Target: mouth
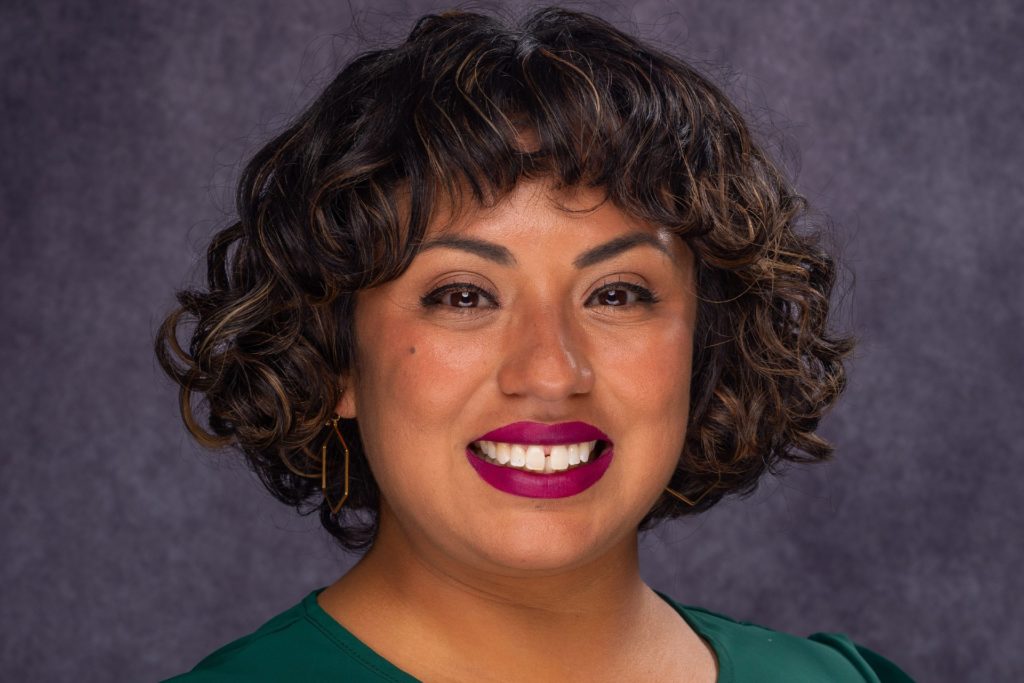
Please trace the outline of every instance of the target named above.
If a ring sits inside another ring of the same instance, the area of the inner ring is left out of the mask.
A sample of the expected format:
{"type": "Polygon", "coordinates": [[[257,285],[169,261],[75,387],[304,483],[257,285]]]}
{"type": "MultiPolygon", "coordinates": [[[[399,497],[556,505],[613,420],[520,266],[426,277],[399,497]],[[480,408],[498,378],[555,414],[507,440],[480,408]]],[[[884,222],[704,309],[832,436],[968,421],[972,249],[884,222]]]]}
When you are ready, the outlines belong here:
{"type": "Polygon", "coordinates": [[[581,422],[573,422],[550,425],[531,422],[518,422],[489,432],[467,445],[466,453],[470,463],[483,481],[504,493],[531,498],[563,498],[578,495],[597,483],[609,468],[614,454],[613,441],[597,427],[581,422]]]}
{"type": "Polygon", "coordinates": [[[488,440],[478,440],[471,443],[468,449],[476,456],[493,465],[541,474],[569,471],[588,464],[604,455],[611,448],[611,440],[597,439],[572,443],[555,444],[513,443],[488,440]]]}

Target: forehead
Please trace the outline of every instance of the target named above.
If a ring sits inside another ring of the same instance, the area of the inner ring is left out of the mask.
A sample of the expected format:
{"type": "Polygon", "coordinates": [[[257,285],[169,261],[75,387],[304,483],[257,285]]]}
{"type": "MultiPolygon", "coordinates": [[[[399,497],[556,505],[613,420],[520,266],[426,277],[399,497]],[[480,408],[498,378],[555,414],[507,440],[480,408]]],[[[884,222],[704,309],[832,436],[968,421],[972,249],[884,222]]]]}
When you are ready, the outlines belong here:
{"type": "Polygon", "coordinates": [[[637,246],[647,245],[676,261],[688,261],[689,249],[680,237],[664,226],[657,226],[624,211],[608,199],[604,189],[588,187],[559,188],[548,180],[532,180],[520,183],[509,192],[488,205],[456,199],[457,205],[447,201],[439,205],[432,214],[423,243],[424,250],[439,246],[449,246],[476,251],[492,260],[516,265],[515,253],[538,253],[575,258],[575,266],[584,267],[608,254],[601,251],[620,253],[637,246]],[[552,248],[568,250],[564,253],[548,254],[552,248]]]}
{"type": "Polygon", "coordinates": [[[558,187],[549,179],[521,181],[508,192],[485,204],[475,201],[468,189],[461,189],[456,197],[441,197],[431,209],[431,216],[427,226],[427,237],[435,237],[481,231],[494,231],[512,234],[565,229],[585,232],[588,227],[596,231],[604,229],[632,230],[656,233],[663,231],[623,211],[609,199],[603,189],[579,186],[564,188],[558,187]]]}

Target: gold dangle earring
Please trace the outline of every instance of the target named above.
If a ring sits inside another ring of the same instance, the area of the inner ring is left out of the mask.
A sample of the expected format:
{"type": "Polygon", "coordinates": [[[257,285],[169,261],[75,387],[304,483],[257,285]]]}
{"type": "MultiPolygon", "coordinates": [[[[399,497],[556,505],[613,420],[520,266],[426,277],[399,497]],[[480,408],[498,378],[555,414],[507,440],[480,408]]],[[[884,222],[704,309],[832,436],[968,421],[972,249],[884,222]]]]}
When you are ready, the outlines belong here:
{"type": "Polygon", "coordinates": [[[666,486],[665,491],[684,503],[692,507],[696,506],[702,498],[706,496],[710,489],[705,490],[696,500],[692,500],[684,495],[666,486]]]}
{"type": "Polygon", "coordinates": [[[328,504],[332,514],[336,515],[343,506],[349,495],[349,477],[350,455],[348,446],[338,427],[340,416],[336,415],[325,424],[332,429],[343,447],[344,455],[344,483],[342,497],[336,504],[331,504],[328,492],[327,475],[327,446],[330,436],[324,441],[321,451],[321,486],[324,499],[328,504]]]}
{"type": "Polygon", "coordinates": [[[696,499],[691,499],[667,486],[663,490],[689,506],[694,507],[713,490],[717,489],[722,480],[721,471],[717,471],[717,479],[714,484],[705,489],[696,499]]]}

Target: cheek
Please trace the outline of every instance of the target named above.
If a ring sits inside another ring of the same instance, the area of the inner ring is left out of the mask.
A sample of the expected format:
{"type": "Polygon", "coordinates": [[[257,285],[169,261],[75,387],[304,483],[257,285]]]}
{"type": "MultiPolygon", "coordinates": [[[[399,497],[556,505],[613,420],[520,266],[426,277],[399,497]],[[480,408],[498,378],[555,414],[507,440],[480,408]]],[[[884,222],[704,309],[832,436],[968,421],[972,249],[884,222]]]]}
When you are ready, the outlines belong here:
{"type": "Polygon", "coordinates": [[[658,325],[624,335],[619,343],[601,343],[595,347],[600,359],[598,373],[603,370],[609,382],[614,384],[621,400],[628,400],[631,404],[650,408],[659,415],[685,413],[688,405],[692,360],[692,326],[683,318],[666,325],[658,325]]]}
{"type": "Polygon", "coordinates": [[[366,326],[362,344],[361,365],[362,377],[360,397],[364,410],[360,411],[361,416],[372,420],[388,438],[404,433],[438,432],[448,429],[454,418],[463,412],[470,396],[478,389],[489,364],[488,343],[477,335],[454,335],[427,324],[403,324],[397,321],[382,321],[376,326],[366,326]]]}
{"type": "Polygon", "coordinates": [[[488,344],[438,333],[436,327],[394,323],[378,326],[379,334],[367,328],[360,365],[362,373],[357,392],[360,407],[358,419],[372,470],[386,498],[399,509],[418,496],[423,480],[443,470],[443,463],[462,457],[465,418],[467,406],[473,404],[474,395],[485,382],[488,364],[488,344]]]}
{"type": "MultiPolygon", "coordinates": [[[[606,399],[622,417],[624,429],[629,436],[628,443],[623,443],[623,453],[629,453],[628,466],[621,469],[622,480],[630,490],[646,492],[660,491],[676,466],[684,444],[688,417],[692,358],[692,328],[684,322],[653,326],[648,330],[628,336],[623,344],[602,345],[600,366],[604,367],[606,399]]],[[[638,510],[646,511],[654,501],[638,494],[633,500],[641,504],[638,510]]]]}

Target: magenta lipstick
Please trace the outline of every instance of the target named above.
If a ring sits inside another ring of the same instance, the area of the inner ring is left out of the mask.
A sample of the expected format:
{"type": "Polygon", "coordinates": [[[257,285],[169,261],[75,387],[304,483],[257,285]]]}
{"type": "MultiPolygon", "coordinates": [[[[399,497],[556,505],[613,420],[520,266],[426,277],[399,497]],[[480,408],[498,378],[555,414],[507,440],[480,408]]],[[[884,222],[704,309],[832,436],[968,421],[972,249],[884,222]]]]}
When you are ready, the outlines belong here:
{"type": "Polygon", "coordinates": [[[484,440],[509,443],[547,445],[568,444],[594,440],[610,441],[609,437],[596,427],[584,422],[575,421],[555,424],[546,424],[534,422],[516,422],[491,431],[473,440],[474,442],[484,440]]]}
{"type": "Polygon", "coordinates": [[[614,454],[611,439],[598,428],[583,422],[571,422],[555,424],[528,422],[517,422],[492,431],[479,437],[473,441],[489,441],[512,444],[549,446],[574,444],[589,441],[600,441],[603,448],[596,450],[590,460],[562,471],[546,472],[530,471],[491,462],[467,447],[466,454],[471,465],[484,481],[502,492],[523,497],[548,499],[569,497],[583,492],[599,481],[610,465],[614,454]]]}

